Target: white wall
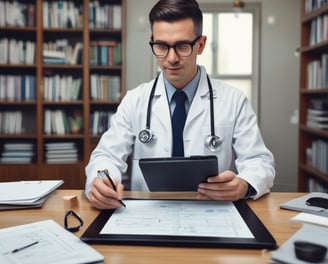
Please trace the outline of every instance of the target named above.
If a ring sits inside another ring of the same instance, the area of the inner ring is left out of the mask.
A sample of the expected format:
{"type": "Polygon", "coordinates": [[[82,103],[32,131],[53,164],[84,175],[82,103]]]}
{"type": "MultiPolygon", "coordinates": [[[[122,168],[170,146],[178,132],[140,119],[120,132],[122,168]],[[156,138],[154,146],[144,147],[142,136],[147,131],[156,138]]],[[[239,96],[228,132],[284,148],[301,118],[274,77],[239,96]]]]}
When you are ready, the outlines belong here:
{"type": "Polygon", "coordinates": [[[276,162],[277,176],[274,189],[280,191],[297,189],[297,169],[298,147],[298,128],[297,124],[291,124],[291,117],[296,109],[298,109],[299,65],[299,58],[294,55],[295,49],[300,46],[300,0],[264,0],[262,7],[262,32],[261,65],[261,92],[260,111],[261,129],[266,142],[275,155],[276,162]],[[268,23],[268,17],[275,17],[275,24],[268,23]]]}
{"type": "MultiPolygon", "coordinates": [[[[277,175],[273,191],[296,191],[297,185],[297,163],[298,137],[297,124],[291,124],[291,117],[298,106],[299,60],[294,54],[295,49],[300,45],[300,0],[261,0],[257,1],[245,0],[246,4],[252,2],[261,3],[261,30],[260,69],[259,122],[264,140],[275,156],[277,175]],[[268,21],[273,19],[274,23],[268,21]]],[[[127,83],[127,89],[132,89],[142,82],[152,79],[154,66],[151,52],[148,43],[150,35],[148,20],[148,12],[157,0],[127,0],[127,83]]],[[[224,0],[199,0],[200,4],[204,3],[233,2],[224,0]]]]}

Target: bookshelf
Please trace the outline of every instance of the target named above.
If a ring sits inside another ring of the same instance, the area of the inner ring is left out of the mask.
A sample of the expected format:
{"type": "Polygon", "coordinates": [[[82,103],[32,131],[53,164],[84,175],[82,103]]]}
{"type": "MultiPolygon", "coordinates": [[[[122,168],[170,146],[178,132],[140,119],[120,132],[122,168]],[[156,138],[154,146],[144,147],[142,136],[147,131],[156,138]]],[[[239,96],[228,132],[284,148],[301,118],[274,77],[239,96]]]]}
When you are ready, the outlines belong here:
{"type": "Polygon", "coordinates": [[[89,158],[101,135],[107,128],[111,116],[115,111],[125,91],[125,35],[126,29],[125,14],[126,4],[125,0],[100,0],[66,1],[18,0],[14,1],[0,0],[0,181],[51,179],[64,179],[63,188],[84,188],[85,178],[84,170],[89,158]]]}
{"type": "Polygon", "coordinates": [[[300,78],[300,91],[299,93],[300,99],[299,151],[298,186],[298,191],[315,191],[328,192],[328,1],[316,0],[302,0],[301,21],[300,78]]]}

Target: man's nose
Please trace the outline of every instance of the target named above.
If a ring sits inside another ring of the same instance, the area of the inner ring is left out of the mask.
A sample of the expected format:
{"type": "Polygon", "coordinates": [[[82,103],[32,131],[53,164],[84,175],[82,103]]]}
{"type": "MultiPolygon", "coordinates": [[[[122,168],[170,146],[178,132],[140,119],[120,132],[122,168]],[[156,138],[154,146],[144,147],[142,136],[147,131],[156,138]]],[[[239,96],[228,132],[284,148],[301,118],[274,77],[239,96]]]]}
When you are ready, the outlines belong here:
{"type": "Polygon", "coordinates": [[[174,48],[175,47],[169,47],[168,53],[167,56],[167,60],[170,62],[176,62],[179,58],[179,57],[174,48]]]}

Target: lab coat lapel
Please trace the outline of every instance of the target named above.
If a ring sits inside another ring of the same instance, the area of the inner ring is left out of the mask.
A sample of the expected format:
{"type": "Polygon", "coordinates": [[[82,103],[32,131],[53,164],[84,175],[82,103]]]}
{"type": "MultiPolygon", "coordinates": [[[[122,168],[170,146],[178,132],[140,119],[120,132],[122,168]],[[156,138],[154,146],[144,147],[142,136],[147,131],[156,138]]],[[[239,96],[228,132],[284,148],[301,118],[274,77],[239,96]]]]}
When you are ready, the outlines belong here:
{"type": "Polygon", "coordinates": [[[161,74],[158,81],[153,100],[152,111],[152,115],[154,115],[154,120],[156,120],[156,124],[159,124],[161,128],[165,130],[167,134],[171,133],[171,120],[169,107],[168,103],[164,84],[163,79],[163,75],[161,74]]]}
{"type": "Polygon", "coordinates": [[[203,70],[201,76],[199,83],[196,93],[194,97],[188,113],[185,128],[185,130],[189,128],[188,126],[193,122],[193,120],[203,113],[203,112],[208,105],[210,101],[209,102],[210,95],[209,97],[209,92],[206,74],[203,70]]]}

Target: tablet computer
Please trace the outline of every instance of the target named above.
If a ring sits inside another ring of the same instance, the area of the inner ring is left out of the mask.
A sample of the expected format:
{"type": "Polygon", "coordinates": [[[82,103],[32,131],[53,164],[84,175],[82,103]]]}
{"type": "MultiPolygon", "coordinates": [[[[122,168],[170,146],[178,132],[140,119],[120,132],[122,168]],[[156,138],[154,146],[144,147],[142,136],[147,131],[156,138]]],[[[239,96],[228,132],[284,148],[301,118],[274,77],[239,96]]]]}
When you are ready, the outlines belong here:
{"type": "Polygon", "coordinates": [[[196,191],[200,182],[206,182],[208,177],[218,175],[218,164],[217,157],[213,155],[209,156],[174,157],[170,158],[145,158],[139,160],[139,165],[144,177],[150,191],[157,192],[164,192],[171,191],[175,192],[188,191],[196,191]]]}

